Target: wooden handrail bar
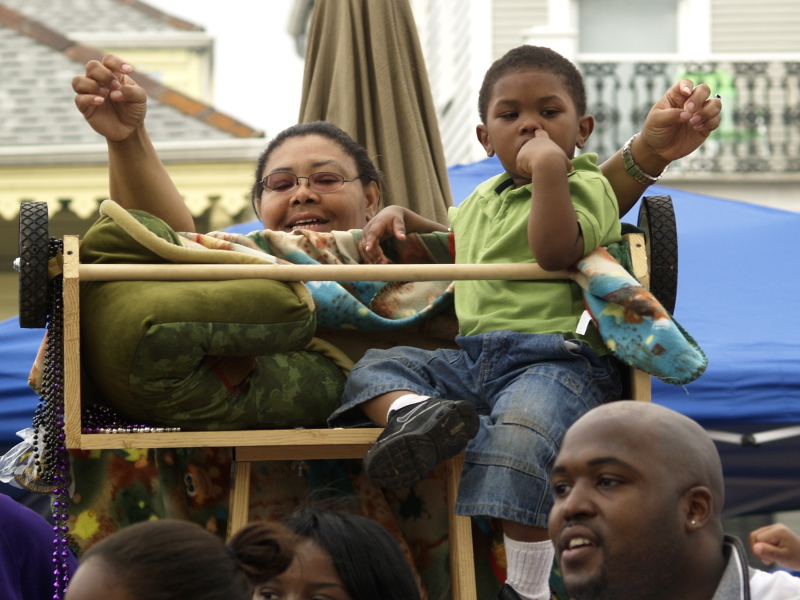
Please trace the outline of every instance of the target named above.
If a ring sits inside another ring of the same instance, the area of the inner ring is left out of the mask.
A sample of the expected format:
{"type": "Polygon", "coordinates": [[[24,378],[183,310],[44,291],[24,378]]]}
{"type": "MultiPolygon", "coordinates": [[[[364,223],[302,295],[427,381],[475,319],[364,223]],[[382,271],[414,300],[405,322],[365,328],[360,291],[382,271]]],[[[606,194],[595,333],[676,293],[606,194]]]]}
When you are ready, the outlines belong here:
{"type": "Polygon", "coordinates": [[[207,264],[170,264],[79,264],[79,276],[81,281],[155,280],[160,281],[182,280],[187,281],[201,281],[262,278],[286,281],[398,281],[508,280],[569,279],[567,270],[545,271],[536,263],[514,264],[403,264],[381,265],[299,265],[207,264]]]}

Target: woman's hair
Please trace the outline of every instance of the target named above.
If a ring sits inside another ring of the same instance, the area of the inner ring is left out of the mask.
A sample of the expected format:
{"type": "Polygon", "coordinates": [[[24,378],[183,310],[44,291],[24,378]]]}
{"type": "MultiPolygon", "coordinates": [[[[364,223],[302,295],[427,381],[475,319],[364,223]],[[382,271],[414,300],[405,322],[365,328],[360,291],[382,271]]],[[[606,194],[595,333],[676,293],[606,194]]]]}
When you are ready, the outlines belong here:
{"type": "Polygon", "coordinates": [[[283,572],[293,560],[293,549],[296,538],[287,528],[275,523],[253,523],[239,531],[226,546],[220,538],[192,522],[167,519],[141,522],[122,529],[90,548],[81,558],[83,564],[91,558],[99,558],[108,568],[112,577],[136,600],[181,600],[189,598],[193,600],[251,600],[254,586],[283,572]]]}
{"type": "Polygon", "coordinates": [[[251,203],[256,214],[260,219],[260,214],[258,208],[263,190],[262,174],[266,164],[272,153],[286,141],[292,138],[313,135],[318,135],[328,139],[337,144],[355,161],[359,177],[364,182],[375,181],[378,186],[382,188],[382,176],[363,147],[352,139],[345,131],[329,122],[325,121],[316,121],[307,123],[296,124],[285,129],[273,138],[262,152],[258,158],[255,172],[255,180],[251,192],[251,203]]]}
{"type": "Polygon", "coordinates": [[[327,552],[353,600],[418,600],[420,596],[419,588],[410,565],[397,542],[386,529],[373,520],[346,512],[321,509],[312,507],[299,510],[288,517],[283,523],[301,538],[310,539],[327,552]]]}
{"type": "Polygon", "coordinates": [[[249,582],[254,586],[280,574],[288,568],[294,557],[294,547],[297,541],[297,537],[288,527],[275,522],[253,522],[243,527],[232,536],[227,545],[229,553],[236,557],[240,568],[249,582]]]}

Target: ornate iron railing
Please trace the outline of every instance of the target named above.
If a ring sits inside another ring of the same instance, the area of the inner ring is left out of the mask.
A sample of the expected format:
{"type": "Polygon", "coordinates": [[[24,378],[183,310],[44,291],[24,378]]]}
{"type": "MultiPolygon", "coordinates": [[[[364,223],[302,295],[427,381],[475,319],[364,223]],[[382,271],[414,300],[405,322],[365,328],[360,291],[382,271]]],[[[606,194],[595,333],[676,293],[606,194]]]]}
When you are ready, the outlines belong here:
{"type": "Polygon", "coordinates": [[[800,56],[773,58],[762,60],[729,58],[678,62],[666,60],[662,61],[578,60],[586,82],[589,110],[595,117],[595,129],[585,151],[597,152],[602,160],[610,155],[640,128],[649,109],[665,90],[681,77],[690,77],[696,84],[705,83],[723,99],[722,122],[706,143],[692,155],[676,162],[671,168],[671,173],[694,174],[704,172],[718,174],[749,173],[794,174],[800,176],[800,56]]]}

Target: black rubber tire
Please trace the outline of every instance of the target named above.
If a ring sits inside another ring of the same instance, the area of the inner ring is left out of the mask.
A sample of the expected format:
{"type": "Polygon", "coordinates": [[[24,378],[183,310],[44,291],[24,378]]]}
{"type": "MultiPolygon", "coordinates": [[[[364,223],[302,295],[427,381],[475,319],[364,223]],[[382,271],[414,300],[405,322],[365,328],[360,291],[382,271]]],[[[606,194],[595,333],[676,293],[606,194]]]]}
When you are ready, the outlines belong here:
{"type": "Polygon", "coordinates": [[[21,328],[45,328],[47,321],[49,233],[48,228],[48,208],[46,202],[24,202],[20,205],[19,222],[19,320],[21,328]]]}
{"type": "Polygon", "coordinates": [[[646,243],[650,281],[650,290],[668,312],[672,314],[675,308],[678,283],[678,242],[676,221],[672,201],[669,196],[647,196],[642,198],[637,225],[644,231],[646,243]]]}

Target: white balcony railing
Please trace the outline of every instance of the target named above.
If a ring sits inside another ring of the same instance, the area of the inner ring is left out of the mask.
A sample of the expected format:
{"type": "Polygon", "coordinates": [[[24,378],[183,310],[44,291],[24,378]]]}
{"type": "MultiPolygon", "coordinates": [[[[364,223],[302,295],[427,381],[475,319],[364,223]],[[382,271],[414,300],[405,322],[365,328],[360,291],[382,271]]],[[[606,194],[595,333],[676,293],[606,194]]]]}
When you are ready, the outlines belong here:
{"type": "Polygon", "coordinates": [[[690,77],[696,84],[705,83],[723,99],[722,121],[719,127],[697,152],[675,163],[670,172],[688,174],[704,172],[719,174],[782,174],[800,176],[800,55],[739,56],[727,55],[695,60],[677,60],[673,57],[654,57],[643,60],[632,60],[626,56],[600,57],[594,55],[578,58],[578,63],[586,82],[589,112],[595,116],[596,126],[585,151],[597,152],[602,160],[614,152],[634,133],[639,131],[648,110],[670,85],[682,77],[690,77]]]}

